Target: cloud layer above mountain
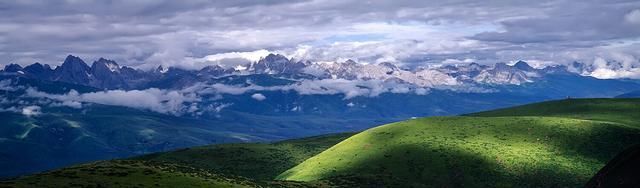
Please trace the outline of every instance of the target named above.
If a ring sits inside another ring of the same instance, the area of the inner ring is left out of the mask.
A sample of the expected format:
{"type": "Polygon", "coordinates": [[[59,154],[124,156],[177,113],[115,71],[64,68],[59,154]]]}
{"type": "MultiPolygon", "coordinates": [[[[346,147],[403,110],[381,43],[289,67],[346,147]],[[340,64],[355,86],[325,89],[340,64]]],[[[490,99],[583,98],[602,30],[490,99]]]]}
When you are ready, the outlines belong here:
{"type": "Polygon", "coordinates": [[[255,0],[189,1],[130,1],[118,0],[108,1],[31,0],[0,2],[0,64],[14,63],[28,64],[36,61],[58,65],[67,54],[75,54],[85,58],[109,57],[122,64],[150,68],[160,64],[189,67],[199,64],[239,64],[246,61],[252,61],[269,52],[281,53],[291,57],[316,61],[340,61],[351,58],[361,62],[379,62],[386,61],[410,65],[459,61],[490,62],[524,60],[541,64],[567,63],[573,61],[594,62],[600,59],[613,60],[637,66],[640,53],[640,2],[631,0],[594,0],[582,1],[560,0],[526,1],[417,1],[403,0],[383,1],[331,0],[259,1],[255,0]]]}

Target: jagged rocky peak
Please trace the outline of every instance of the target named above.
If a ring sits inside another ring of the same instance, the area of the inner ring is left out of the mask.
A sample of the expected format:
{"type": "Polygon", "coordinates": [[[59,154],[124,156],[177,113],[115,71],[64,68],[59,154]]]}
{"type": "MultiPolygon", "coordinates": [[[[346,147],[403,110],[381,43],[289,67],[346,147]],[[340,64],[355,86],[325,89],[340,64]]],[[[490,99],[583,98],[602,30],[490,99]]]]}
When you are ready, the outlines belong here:
{"type": "Polygon", "coordinates": [[[261,59],[259,62],[288,62],[289,60],[288,58],[283,55],[279,54],[275,54],[271,53],[272,54],[268,54],[266,57],[262,58],[261,59]]]}
{"type": "Polygon", "coordinates": [[[53,80],[60,81],[77,84],[88,85],[90,81],[90,76],[91,78],[90,72],[91,68],[80,58],[72,55],[68,55],[62,65],[55,69],[55,75],[53,80]]]}
{"type": "Polygon", "coordinates": [[[51,69],[49,65],[48,64],[44,64],[44,65],[38,62],[35,63],[30,65],[29,65],[25,67],[24,68],[25,71],[28,70],[40,71],[41,70],[48,70],[46,69],[50,70],[51,69]]]}
{"type": "Polygon", "coordinates": [[[91,69],[95,72],[107,71],[112,72],[118,72],[120,71],[120,67],[115,61],[106,59],[104,58],[100,58],[92,64],[91,69]]]}
{"type": "Polygon", "coordinates": [[[455,65],[448,64],[450,65],[446,65],[439,67],[439,69],[444,70],[448,70],[455,71],[459,69],[459,66],[455,65]]]}
{"type": "Polygon", "coordinates": [[[542,72],[549,74],[568,74],[572,73],[568,71],[568,67],[565,65],[555,65],[551,66],[543,67],[542,72]]]}
{"type": "Polygon", "coordinates": [[[527,71],[535,71],[535,68],[531,67],[529,64],[524,61],[520,60],[521,61],[516,62],[513,67],[514,67],[520,70],[527,71]]]}
{"type": "Polygon", "coordinates": [[[309,60],[307,60],[303,62],[304,64],[308,66],[309,65],[313,64],[314,63],[309,60]]]}
{"type": "Polygon", "coordinates": [[[496,63],[494,66],[494,70],[499,71],[501,71],[510,70],[512,67],[503,62],[499,62],[501,63],[496,63]]]}
{"type": "Polygon", "coordinates": [[[357,64],[357,62],[351,59],[349,59],[344,62],[342,63],[348,65],[353,65],[357,64]]]}
{"type": "Polygon", "coordinates": [[[394,71],[400,70],[400,69],[396,64],[389,62],[380,62],[382,63],[378,63],[378,66],[386,67],[392,69],[394,71]]]}
{"type": "Polygon", "coordinates": [[[301,61],[297,62],[282,55],[278,54],[270,54],[265,57],[260,59],[257,63],[252,64],[248,71],[260,74],[270,74],[291,73],[296,73],[307,66],[304,62],[301,61]]]}
{"type": "Polygon", "coordinates": [[[475,62],[472,62],[467,66],[472,67],[481,67],[484,65],[481,65],[475,62]]]}
{"type": "Polygon", "coordinates": [[[3,70],[6,72],[17,72],[22,70],[23,68],[23,67],[17,64],[12,64],[14,63],[10,64],[9,64],[5,66],[3,70]]]}
{"type": "Polygon", "coordinates": [[[489,66],[485,65],[482,65],[475,62],[470,63],[468,66],[467,66],[470,71],[478,71],[484,69],[485,69],[489,66]]]}
{"type": "Polygon", "coordinates": [[[591,72],[595,71],[593,70],[595,69],[591,66],[587,66],[589,65],[580,62],[574,61],[568,66],[568,70],[572,72],[575,72],[581,74],[591,72]]]}
{"type": "Polygon", "coordinates": [[[226,69],[223,67],[219,65],[210,65],[203,68],[198,71],[199,74],[204,75],[219,76],[227,73],[231,73],[236,69],[230,68],[231,69],[226,69]]]}
{"type": "Polygon", "coordinates": [[[128,75],[133,73],[128,71],[123,71],[119,65],[114,61],[103,58],[100,58],[92,64],[91,69],[91,74],[92,76],[90,85],[94,87],[114,89],[115,88],[129,88],[128,84],[124,78],[131,78],[136,76],[134,75],[128,75]]]}
{"type": "Polygon", "coordinates": [[[168,68],[163,67],[165,66],[160,65],[152,72],[159,73],[165,73],[170,69],[168,68]]]}
{"type": "Polygon", "coordinates": [[[113,77],[113,75],[118,73],[120,72],[120,68],[118,64],[115,61],[102,58],[98,59],[100,60],[94,61],[94,62],[91,67],[91,71],[94,76],[99,79],[105,79],[109,77],[113,77]]]}
{"type": "Polygon", "coordinates": [[[91,69],[90,68],[83,60],[78,57],[72,55],[68,55],[65,59],[62,65],[59,67],[57,68],[62,69],[73,70],[74,72],[79,71],[88,71],[91,69]]]}
{"type": "Polygon", "coordinates": [[[24,73],[27,74],[28,77],[44,79],[49,79],[53,73],[53,71],[49,65],[48,64],[44,64],[44,65],[37,62],[35,63],[25,67],[23,70],[24,73]]]}

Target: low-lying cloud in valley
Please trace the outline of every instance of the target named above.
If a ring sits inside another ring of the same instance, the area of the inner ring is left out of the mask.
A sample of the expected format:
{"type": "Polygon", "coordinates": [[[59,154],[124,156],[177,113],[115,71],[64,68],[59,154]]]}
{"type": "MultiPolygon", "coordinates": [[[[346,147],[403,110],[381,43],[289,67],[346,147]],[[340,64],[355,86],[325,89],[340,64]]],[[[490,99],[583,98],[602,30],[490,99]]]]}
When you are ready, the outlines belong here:
{"type": "Polygon", "coordinates": [[[77,91],[73,90],[65,94],[51,94],[40,91],[34,88],[28,88],[25,95],[29,97],[44,98],[62,102],[62,105],[73,107],[77,107],[81,103],[93,103],[119,106],[123,106],[141,109],[147,109],[155,112],[179,115],[188,110],[187,103],[195,103],[201,100],[193,93],[183,93],[179,91],[164,90],[153,88],[142,90],[132,90],[128,91],[122,90],[113,90],[83,93],[78,93],[77,91]]]}
{"type": "MultiPolygon", "coordinates": [[[[2,111],[22,112],[26,115],[38,115],[40,111],[28,106],[35,105],[57,107],[67,107],[78,109],[85,107],[85,104],[98,104],[120,106],[153,111],[160,113],[175,115],[197,115],[207,112],[217,113],[234,104],[215,102],[223,100],[225,95],[238,95],[251,94],[247,97],[260,101],[267,100],[265,94],[256,92],[295,92],[300,95],[339,95],[344,100],[360,97],[376,97],[383,93],[411,94],[424,95],[429,93],[429,88],[416,87],[412,85],[378,80],[356,80],[334,79],[324,79],[322,80],[304,80],[286,85],[262,86],[254,84],[228,85],[218,83],[212,84],[198,83],[192,86],[177,90],[151,88],[142,90],[110,90],[81,93],[75,90],[59,94],[45,92],[33,87],[23,88],[24,92],[19,98],[11,101],[5,98],[3,104],[12,105],[24,103],[24,105],[11,107],[2,111]]],[[[9,91],[16,91],[10,80],[1,80],[0,90],[9,91]]],[[[465,91],[469,92],[487,92],[485,91],[465,91]]]]}
{"type": "Polygon", "coordinates": [[[375,97],[383,93],[389,92],[392,93],[412,93],[420,95],[424,95],[428,93],[428,88],[415,87],[409,84],[405,84],[372,79],[373,80],[357,80],[335,79],[323,79],[319,80],[302,80],[302,81],[287,85],[273,86],[262,86],[253,84],[249,85],[227,85],[218,83],[209,85],[203,84],[198,84],[185,90],[199,91],[200,94],[223,94],[240,95],[248,92],[267,91],[294,91],[301,95],[344,95],[343,99],[350,99],[356,97],[375,97]]]}

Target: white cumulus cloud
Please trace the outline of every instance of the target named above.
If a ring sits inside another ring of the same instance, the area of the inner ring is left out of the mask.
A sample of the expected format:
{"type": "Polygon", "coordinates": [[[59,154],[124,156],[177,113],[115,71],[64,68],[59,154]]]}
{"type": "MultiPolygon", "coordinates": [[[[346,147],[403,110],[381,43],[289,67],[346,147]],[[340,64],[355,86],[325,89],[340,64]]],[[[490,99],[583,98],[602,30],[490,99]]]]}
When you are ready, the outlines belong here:
{"type": "Polygon", "coordinates": [[[259,93],[254,93],[256,94],[251,95],[252,98],[258,101],[262,101],[266,99],[266,98],[263,94],[259,93]]]}
{"type": "Polygon", "coordinates": [[[78,93],[77,91],[73,90],[65,94],[51,94],[39,91],[33,88],[26,89],[26,95],[32,97],[46,98],[59,101],[66,106],[77,107],[80,102],[85,102],[109,105],[123,106],[154,111],[156,112],[168,114],[181,114],[190,108],[187,104],[188,103],[196,102],[200,100],[194,93],[184,93],[180,91],[164,90],[154,88],[142,90],[132,90],[128,91],[122,90],[114,90],[94,92],[84,93],[78,93]]]}
{"type": "Polygon", "coordinates": [[[22,109],[21,113],[26,116],[36,116],[41,114],[41,107],[33,105],[31,106],[27,106],[22,109]]]}

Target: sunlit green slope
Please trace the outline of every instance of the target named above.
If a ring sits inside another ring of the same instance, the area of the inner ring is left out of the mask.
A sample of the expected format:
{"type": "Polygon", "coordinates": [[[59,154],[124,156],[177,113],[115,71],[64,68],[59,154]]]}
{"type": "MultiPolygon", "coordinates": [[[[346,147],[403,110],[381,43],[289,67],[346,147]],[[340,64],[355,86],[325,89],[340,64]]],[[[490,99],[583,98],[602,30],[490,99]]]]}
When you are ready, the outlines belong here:
{"type": "Polygon", "coordinates": [[[354,136],[286,171],[277,177],[282,180],[309,181],[325,179],[356,179],[362,183],[396,186],[416,186],[439,187],[445,186],[484,187],[554,187],[563,186],[574,187],[583,185],[610,159],[625,148],[635,143],[640,143],[640,132],[635,121],[640,111],[639,100],[600,99],[590,100],[583,99],[547,102],[472,115],[488,117],[438,117],[418,119],[390,124],[370,129],[354,136]]]}
{"type": "Polygon", "coordinates": [[[640,128],[640,98],[636,98],[634,99],[573,99],[553,101],[530,104],[516,107],[495,110],[469,114],[469,116],[497,117],[498,116],[540,116],[563,117],[579,119],[594,120],[616,122],[640,128]]]}

